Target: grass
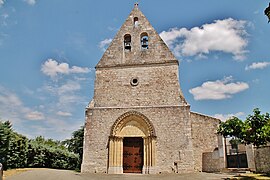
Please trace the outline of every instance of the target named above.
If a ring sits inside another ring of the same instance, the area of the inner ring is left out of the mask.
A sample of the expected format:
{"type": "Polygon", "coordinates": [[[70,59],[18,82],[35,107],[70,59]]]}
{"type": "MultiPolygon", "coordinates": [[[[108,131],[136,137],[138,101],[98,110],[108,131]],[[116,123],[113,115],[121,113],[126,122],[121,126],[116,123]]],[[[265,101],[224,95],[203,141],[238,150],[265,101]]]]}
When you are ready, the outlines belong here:
{"type": "Polygon", "coordinates": [[[241,174],[236,176],[230,179],[233,180],[270,180],[270,175],[268,174],[259,174],[248,173],[244,174],[241,174]]]}

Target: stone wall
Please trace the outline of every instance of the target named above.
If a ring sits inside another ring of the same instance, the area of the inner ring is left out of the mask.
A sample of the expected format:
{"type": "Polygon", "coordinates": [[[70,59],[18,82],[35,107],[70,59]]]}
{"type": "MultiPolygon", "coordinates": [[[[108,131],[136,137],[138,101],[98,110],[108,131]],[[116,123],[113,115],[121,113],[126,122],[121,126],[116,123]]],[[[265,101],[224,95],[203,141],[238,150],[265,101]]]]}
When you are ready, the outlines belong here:
{"type": "Polygon", "coordinates": [[[181,93],[178,77],[178,64],[165,64],[161,66],[156,65],[137,67],[136,66],[127,68],[107,68],[97,69],[96,74],[95,88],[94,99],[95,103],[94,107],[120,107],[143,106],[152,106],[157,105],[161,106],[168,105],[172,106],[175,105],[181,105],[182,99],[181,100],[182,91],[181,93]],[[132,79],[137,79],[137,85],[132,85],[132,79]]]}
{"type": "Polygon", "coordinates": [[[218,150],[214,150],[213,152],[206,152],[202,154],[202,171],[207,172],[216,172],[220,171],[219,157],[219,153],[218,150]]]}
{"type": "Polygon", "coordinates": [[[265,147],[255,148],[254,147],[254,152],[255,162],[256,170],[257,172],[270,173],[270,146],[263,146],[265,147]]]}
{"type": "Polygon", "coordinates": [[[202,161],[203,157],[203,153],[205,153],[205,159],[209,159],[208,157],[212,155],[206,153],[206,152],[212,153],[213,152],[218,148],[218,141],[217,130],[220,120],[219,120],[215,118],[203,115],[197,113],[191,112],[190,114],[192,125],[192,137],[193,141],[194,159],[194,167],[196,171],[202,171],[204,170],[202,161]]]}
{"type": "Polygon", "coordinates": [[[256,171],[255,161],[254,154],[255,156],[254,152],[254,148],[252,144],[247,145],[245,146],[246,150],[247,159],[248,167],[251,171],[256,171]]]}
{"type": "Polygon", "coordinates": [[[82,167],[82,172],[100,173],[107,172],[108,158],[108,142],[111,128],[118,117],[127,112],[132,111],[136,111],[146,116],[154,126],[157,138],[156,141],[156,166],[154,171],[157,173],[170,173],[174,171],[183,172],[190,172],[194,171],[192,142],[191,131],[191,123],[189,117],[189,106],[180,106],[178,107],[153,107],[123,108],[96,108],[88,109],[86,113],[87,118],[86,125],[83,162],[82,167]],[[174,164],[178,164],[177,169],[174,164]]]}

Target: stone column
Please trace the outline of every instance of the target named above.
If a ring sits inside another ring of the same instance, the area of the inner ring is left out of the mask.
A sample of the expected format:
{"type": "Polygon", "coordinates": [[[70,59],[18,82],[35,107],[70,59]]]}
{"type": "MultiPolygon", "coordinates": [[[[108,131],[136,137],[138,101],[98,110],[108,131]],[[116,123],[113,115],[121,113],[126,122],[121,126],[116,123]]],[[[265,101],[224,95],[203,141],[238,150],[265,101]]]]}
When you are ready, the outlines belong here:
{"type": "Polygon", "coordinates": [[[123,138],[114,136],[111,136],[109,140],[109,164],[108,173],[111,174],[119,174],[123,173],[122,161],[124,160],[122,158],[123,154],[123,138]]]}
{"type": "Polygon", "coordinates": [[[109,160],[109,168],[113,166],[113,141],[111,137],[109,140],[109,158],[108,156],[109,160]]]}
{"type": "Polygon", "coordinates": [[[123,173],[123,139],[121,136],[120,141],[120,162],[121,172],[119,173],[123,173]]]}
{"type": "Polygon", "coordinates": [[[148,138],[149,140],[148,144],[149,143],[148,148],[149,150],[148,149],[149,153],[149,165],[148,163],[149,169],[152,165],[152,141],[151,137],[148,138]]]}
{"type": "Polygon", "coordinates": [[[144,138],[144,158],[143,171],[142,169],[143,173],[142,171],[143,174],[148,174],[149,173],[148,168],[148,160],[149,162],[148,153],[148,137],[144,137],[143,140],[144,138]]]}
{"type": "Polygon", "coordinates": [[[151,149],[150,147],[151,153],[151,163],[149,167],[149,174],[156,174],[156,168],[155,170],[156,162],[156,137],[150,137],[151,141],[150,140],[151,149]]]}
{"type": "Polygon", "coordinates": [[[143,174],[155,174],[156,156],[156,138],[151,136],[144,138],[144,159],[143,170],[143,174]]]}

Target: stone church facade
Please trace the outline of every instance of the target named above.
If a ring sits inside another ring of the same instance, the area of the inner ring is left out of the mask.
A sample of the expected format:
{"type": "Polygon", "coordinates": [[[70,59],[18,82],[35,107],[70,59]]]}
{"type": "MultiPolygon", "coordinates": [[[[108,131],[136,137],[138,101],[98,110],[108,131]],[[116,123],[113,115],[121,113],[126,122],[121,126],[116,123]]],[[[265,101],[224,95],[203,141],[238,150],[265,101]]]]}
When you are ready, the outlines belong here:
{"type": "MultiPolygon", "coordinates": [[[[143,14],[139,9],[136,3],[134,8],[118,32],[96,67],[96,75],[94,92],[94,96],[92,100],[86,108],[86,117],[83,160],[82,165],[82,172],[99,173],[141,173],[146,174],[165,173],[169,173],[173,172],[178,173],[186,172],[203,171],[209,163],[203,161],[203,153],[210,153],[219,149],[219,139],[216,132],[220,120],[214,118],[190,111],[190,106],[186,101],[180,87],[178,70],[179,66],[178,61],[143,14]]],[[[217,168],[222,168],[223,157],[220,151],[217,160],[217,168]]]]}

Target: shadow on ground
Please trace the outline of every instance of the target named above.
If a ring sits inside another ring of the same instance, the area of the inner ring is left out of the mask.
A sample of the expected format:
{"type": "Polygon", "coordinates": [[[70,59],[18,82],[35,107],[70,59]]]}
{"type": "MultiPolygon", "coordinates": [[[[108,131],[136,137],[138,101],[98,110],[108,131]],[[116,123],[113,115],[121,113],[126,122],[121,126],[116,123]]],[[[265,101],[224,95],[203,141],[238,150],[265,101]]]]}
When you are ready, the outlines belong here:
{"type": "Polygon", "coordinates": [[[233,179],[242,180],[268,180],[268,179],[270,180],[270,174],[241,174],[236,176],[235,176],[232,178],[230,179],[235,180],[233,179]]]}

